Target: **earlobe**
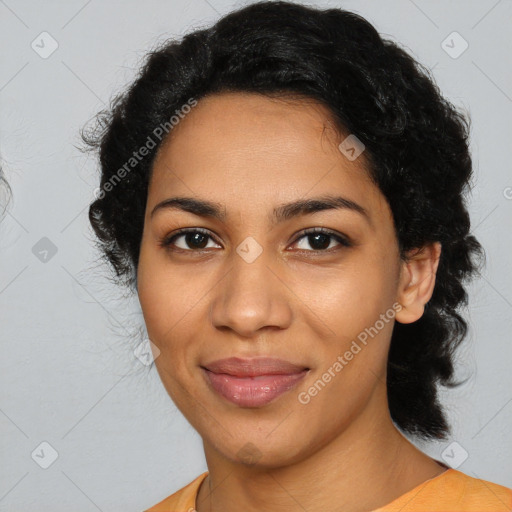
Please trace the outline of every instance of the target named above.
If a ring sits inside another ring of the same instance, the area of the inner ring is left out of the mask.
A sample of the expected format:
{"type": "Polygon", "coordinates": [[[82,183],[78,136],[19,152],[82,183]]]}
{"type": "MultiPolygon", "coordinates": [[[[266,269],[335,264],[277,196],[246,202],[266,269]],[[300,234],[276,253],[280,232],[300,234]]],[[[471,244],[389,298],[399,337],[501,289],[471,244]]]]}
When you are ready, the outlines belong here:
{"type": "Polygon", "coordinates": [[[421,318],[424,312],[425,305],[430,299],[433,293],[436,279],[436,274],[440,260],[441,250],[441,246],[440,242],[434,242],[419,249],[412,249],[407,255],[407,260],[402,262],[397,299],[403,308],[396,314],[396,320],[401,323],[411,323],[421,318]]]}

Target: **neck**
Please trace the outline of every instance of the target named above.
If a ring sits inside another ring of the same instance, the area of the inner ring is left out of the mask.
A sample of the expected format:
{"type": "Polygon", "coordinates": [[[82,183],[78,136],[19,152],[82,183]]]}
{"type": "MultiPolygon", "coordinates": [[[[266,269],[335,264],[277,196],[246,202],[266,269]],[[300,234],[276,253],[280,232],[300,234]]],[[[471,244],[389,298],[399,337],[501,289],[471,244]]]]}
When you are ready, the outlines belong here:
{"type": "Polygon", "coordinates": [[[365,512],[384,506],[423,482],[442,473],[445,469],[418,449],[398,431],[392,422],[387,407],[387,401],[374,397],[378,403],[386,405],[385,411],[380,415],[368,406],[350,426],[318,449],[318,445],[311,448],[312,453],[291,464],[275,467],[262,467],[257,464],[250,466],[226,458],[207,442],[203,440],[209,474],[199,490],[196,508],[198,512],[233,512],[241,510],[249,512],[264,510],[275,512],[342,510],[346,512],[365,512]]]}

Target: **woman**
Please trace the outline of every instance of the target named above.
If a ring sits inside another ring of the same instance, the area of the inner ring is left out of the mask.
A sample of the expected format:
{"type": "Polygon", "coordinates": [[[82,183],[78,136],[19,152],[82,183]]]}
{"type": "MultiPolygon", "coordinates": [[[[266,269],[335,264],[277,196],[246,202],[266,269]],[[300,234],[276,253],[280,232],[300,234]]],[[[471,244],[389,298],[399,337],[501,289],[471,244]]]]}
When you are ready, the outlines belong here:
{"type": "Polygon", "coordinates": [[[466,334],[466,323],[456,310],[468,300],[463,282],[473,276],[483,249],[471,234],[465,198],[472,174],[467,120],[441,95],[426,71],[396,44],[382,39],[366,19],[341,9],[318,10],[286,2],[260,2],[231,13],[210,28],[191,33],[152,52],[136,80],[99,119],[99,130],[84,137],[101,154],[101,185],[89,217],[105,255],[120,279],[137,291],[159,374],[171,398],[203,439],[208,471],[148,511],[377,511],[504,511],[512,508],[512,490],[474,478],[422,453],[401,432],[424,439],[446,439],[450,429],[436,391],[438,384],[453,385],[454,350],[466,334]]]}

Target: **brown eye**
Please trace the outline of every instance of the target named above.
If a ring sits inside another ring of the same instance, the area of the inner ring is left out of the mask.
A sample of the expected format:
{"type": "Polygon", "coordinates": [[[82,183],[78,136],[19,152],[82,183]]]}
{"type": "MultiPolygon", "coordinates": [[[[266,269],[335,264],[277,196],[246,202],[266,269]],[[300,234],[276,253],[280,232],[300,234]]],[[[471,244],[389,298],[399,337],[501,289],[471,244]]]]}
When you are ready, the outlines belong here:
{"type": "Polygon", "coordinates": [[[210,248],[208,244],[210,240],[213,241],[213,238],[209,235],[207,231],[197,228],[192,229],[183,229],[169,237],[166,237],[160,244],[162,247],[175,248],[187,251],[202,250],[210,248]]]}
{"type": "Polygon", "coordinates": [[[315,228],[315,229],[302,232],[302,235],[296,240],[295,244],[303,240],[313,249],[308,249],[305,247],[299,247],[299,249],[312,252],[315,251],[320,252],[329,250],[336,246],[336,244],[346,247],[350,247],[352,245],[348,240],[348,239],[339,234],[333,232],[322,228],[315,228]]]}

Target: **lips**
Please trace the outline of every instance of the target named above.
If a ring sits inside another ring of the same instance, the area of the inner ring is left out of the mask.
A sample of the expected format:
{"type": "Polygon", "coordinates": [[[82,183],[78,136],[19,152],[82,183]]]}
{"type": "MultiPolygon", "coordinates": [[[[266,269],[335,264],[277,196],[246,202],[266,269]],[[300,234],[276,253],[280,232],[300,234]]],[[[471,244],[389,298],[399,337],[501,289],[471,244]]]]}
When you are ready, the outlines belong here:
{"type": "Polygon", "coordinates": [[[238,377],[252,377],[264,375],[285,375],[296,374],[308,369],[307,367],[294,364],[285,360],[265,357],[260,358],[246,359],[235,357],[219,360],[204,365],[204,368],[216,374],[226,374],[238,377]]]}
{"type": "Polygon", "coordinates": [[[207,382],[213,391],[230,402],[241,407],[261,407],[273,401],[286,392],[294,388],[309,372],[309,368],[280,359],[270,358],[243,359],[234,357],[215,361],[202,366],[202,372],[207,382]]]}

